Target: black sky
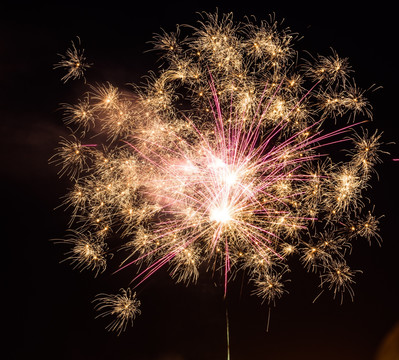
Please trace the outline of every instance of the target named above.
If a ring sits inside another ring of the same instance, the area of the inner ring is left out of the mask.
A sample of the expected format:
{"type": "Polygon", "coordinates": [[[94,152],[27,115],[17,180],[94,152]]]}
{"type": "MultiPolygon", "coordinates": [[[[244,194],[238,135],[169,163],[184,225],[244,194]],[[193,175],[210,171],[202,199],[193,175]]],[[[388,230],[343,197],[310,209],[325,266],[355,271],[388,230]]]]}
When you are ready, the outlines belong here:
{"type": "Polygon", "coordinates": [[[117,86],[138,82],[147,71],[158,67],[155,54],[146,52],[153,33],[174,30],[176,24],[195,24],[198,19],[197,11],[234,12],[235,20],[242,20],[245,15],[255,15],[258,20],[265,19],[273,12],[303,38],[298,44],[298,49],[326,55],[332,46],[341,56],[350,58],[358,86],[365,88],[375,84],[383,88],[368,95],[374,109],[374,121],[368,128],[383,130],[385,143],[398,141],[398,97],[397,13],[387,1],[367,5],[363,2],[208,2],[140,3],[115,1],[103,2],[69,2],[59,3],[20,2],[12,6],[7,3],[2,5],[0,28],[1,154],[3,249],[5,289],[2,293],[8,304],[2,308],[7,320],[8,336],[18,344],[9,347],[13,354],[6,359],[60,359],[181,360],[226,359],[226,334],[225,311],[229,311],[231,360],[274,359],[372,360],[384,337],[399,319],[398,242],[398,186],[399,164],[391,160],[399,157],[398,145],[387,145],[383,164],[378,166],[379,180],[375,179],[367,195],[375,206],[376,213],[386,216],[381,220],[382,247],[358,241],[349,262],[352,268],[363,270],[356,279],[354,303],[347,297],[342,306],[331,294],[324,293],[314,305],[312,301],[318,293],[318,278],[299,269],[288,286],[289,293],[272,308],[270,328],[266,333],[268,308],[250,293],[250,287],[238,279],[229,290],[227,302],[223,298],[223,289],[215,286],[205,274],[195,286],[175,285],[164,273],[157,274],[140,289],[138,295],[142,302],[142,315],[136,319],[134,327],[118,337],[104,330],[105,321],[95,319],[91,301],[98,292],[115,292],[129,282],[131,274],[105,275],[93,280],[92,273],[73,271],[68,264],[61,262],[65,248],[53,245],[48,239],[64,237],[69,215],[58,207],[69,183],[64,179],[58,180],[57,169],[47,164],[60,136],[66,133],[58,108],[61,102],[72,102],[86,90],[81,80],[61,84],[61,72],[51,68],[76,37],[80,36],[87,58],[95,64],[87,73],[88,82],[110,82],[117,86]]]}

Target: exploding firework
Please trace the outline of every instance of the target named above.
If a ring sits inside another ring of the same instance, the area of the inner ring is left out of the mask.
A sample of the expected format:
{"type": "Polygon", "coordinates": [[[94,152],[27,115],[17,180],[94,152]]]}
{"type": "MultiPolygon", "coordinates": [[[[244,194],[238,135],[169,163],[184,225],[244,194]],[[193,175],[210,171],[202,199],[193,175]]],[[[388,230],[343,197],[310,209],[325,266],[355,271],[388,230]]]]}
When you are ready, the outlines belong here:
{"type": "MultiPolygon", "coordinates": [[[[352,284],[356,270],[351,270],[346,261],[355,238],[378,239],[379,222],[362,200],[375,166],[379,161],[381,133],[355,132],[361,122],[371,119],[371,108],[363,92],[349,76],[351,72],[349,62],[334,51],[328,56],[317,55],[298,64],[298,55],[293,46],[297,35],[274,20],[234,22],[232,14],[222,15],[204,13],[198,27],[180,26],[175,33],[156,35],[153,42],[154,49],[161,52],[165,65],[158,74],[150,73],[145,84],[129,91],[107,83],[90,87],[75,105],[63,104],[65,123],[73,130],[69,139],[63,138],[52,161],[60,166],[60,175],[70,176],[71,186],[63,204],[71,210],[71,224],[76,228],[64,242],[71,246],[68,258],[77,268],[93,270],[97,274],[105,271],[117,238],[124,243],[119,247],[126,257],[115,269],[135,272],[131,279],[136,287],[160,269],[167,269],[176,282],[193,283],[205,269],[222,278],[226,295],[229,281],[240,271],[244,271],[254,287],[253,293],[271,304],[284,294],[291,259],[297,257],[306,270],[319,274],[321,288],[332,290],[334,295],[347,293],[353,298],[352,284]],[[346,160],[334,162],[332,154],[344,144],[350,144],[346,160]],[[328,131],[342,121],[344,125],[328,131]],[[93,135],[102,140],[93,143],[93,135]]],[[[111,308],[105,313],[118,316],[108,328],[120,333],[138,312],[139,304],[129,289],[121,295],[98,297],[97,309],[111,308]]],[[[80,76],[84,68],[80,53],[75,48],[68,57],[79,59],[61,62],[70,69],[66,79],[80,76]]]]}
{"type": "Polygon", "coordinates": [[[94,300],[95,304],[95,309],[101,313],[96,317],[105,317],[110,315],[115,318],[105,327],[110,331],[115,331],[119,334],[126,329],[127,325],[129,322],[133,323],[135,316],[140,314],[141,312],[138,307],[140,306],[140,301],[136,299],[136,294],[131,292],[131,288],[120,290],[121,294],[116,295],[112,294],[98,294],[94,300]]]}
{"type": "MultiPolygon", "coordinates": [[[[86,63],[86,59],[84,55],[84,51],[78,49],[73,41],[71,43],[71,48],[67,49],[66,54],[58,54],[62,58],[58,63],[54,65],[54,69],[60,68],[64,68],[67,72],[61,79],[64,83],[71,79],[78,79],[82,77],[84,78],[84,74],[86,70],[91,67],[92,64],[86,63]]],[[[79,46],[80,44],[80,38],[77,38],[79,46]]]]}

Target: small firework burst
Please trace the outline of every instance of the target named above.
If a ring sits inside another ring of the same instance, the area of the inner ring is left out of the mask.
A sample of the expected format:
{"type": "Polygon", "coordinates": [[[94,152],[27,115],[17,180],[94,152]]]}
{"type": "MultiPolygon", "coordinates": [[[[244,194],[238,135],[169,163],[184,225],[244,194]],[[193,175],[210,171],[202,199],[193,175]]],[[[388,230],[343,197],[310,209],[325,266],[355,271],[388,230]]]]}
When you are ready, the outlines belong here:
{"type": "MultiPolygon", "coordinates": [[[[85,80],[84,74],[86,70],[91,67],[91,64],[87,63],[84,54],[84,50],[78,49],[73,41],[71,41],[71,47],[67,49],[66,54],[58,54],[62,58],[59,62],[54,65],[54,69],[63,68],[68,72],[60,79],[65,83],[70,79],[75,80],[75,79],[84,78],[85,80]]],[[[80,46],[80,39],[78,36],[78,43],[80,46]]]]}
{"type": "Polygon", "coordinates": [[[359,236],[367,239],[370,242],[374,238],[380,245],[381,238],[379,234],[379,225],[380,219],[375,216],[369,211],[367,215],[363,217],[358,219],[356,225],[354,225],[354,232],[359,236]]]}
{"type": "Polygon", "coordinates": [[[83,134],[91,128],[94,124],[94,119],[93,112],[92,108],[87,99],[84,99],[73,105],[67,104],[61,104],[64,112],[64,121],[67,126],[72,124],[77,125],[79,129],[82,129],[83,134]]]}
{"type": "Polygon", "coordinates": [[[275,303],[275,300],[281,298],[283,294],[287,292],[282,281],[282,273],[275,274],[271,273],[272,274],[265,274],[254,281],[256,288],[253,293],[263,299],[263,301],[267,300],[269,304],[271,303],[275,303]]]}
{"type": "Polygon", "coordinates": [[[90,234],[85,234],[71,230],[68,237],[65,239],[59,241],[71,245],[71,249],[67,254],[65,261],[70,261],[75,268],[82,270],[88,269],[94,271],[96,276],[100,273],[106,270],[107,263],[106,259],[108,251],[108,247],[106,243],[100,239],[96,238],[90,234]]]}
{"type": "Polygon", "coordinates": [[[136,299],[136,293],[132,293],[131,288],[120,289],[120,294],[98,294],[94,300],[95,304],[95,308],[99,313],[98,317],[103,317],[110,316],[114,318],[105,328],[109,331],[114,331],[119,335],[125,330],[129,323],[133,324],[135,317],[141,313],[140,308],[140,301],[136,299]]]}
{"type": "Polygon", "coordinates": [[[327,284],[328,288],[334,290],[334,296],[340,293],[342,303],[344,293],[347,292],[353,300],[354,292],[351,286],[354,282],[353,278],[357,272],[361,272],[358,270],[351,270],[345,261],[341,260],[335,261],[330,262],[325,269],[325,272],[321,276],[321,286],[327,284]]]}

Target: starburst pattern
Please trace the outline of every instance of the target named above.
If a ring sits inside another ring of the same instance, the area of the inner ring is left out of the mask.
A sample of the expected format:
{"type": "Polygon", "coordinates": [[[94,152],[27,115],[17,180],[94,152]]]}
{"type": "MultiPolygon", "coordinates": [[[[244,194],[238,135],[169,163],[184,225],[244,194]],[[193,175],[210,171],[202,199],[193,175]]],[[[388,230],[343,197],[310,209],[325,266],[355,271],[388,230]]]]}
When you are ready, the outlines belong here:
{"type": "MultiPolygon", "coordinates": [[[[58,54],[62,58],[59,62],[54,65],[54,69],[63,68],[68,72],[60,79],[65,83],[70,79],[76,80],[74,79],[84,78],[84,74],[86,70],[91,67],[91,64],[87,63],[84,54],[84,50],[78,49],[73,41],[71,43],[71,47],[67,49],[66,54],[58,54]]],[[[78,43],[80,46],[80,39],[78,36],[78,43]]]]}
{"type": "Polygon", "coordinates": [[[64,260],[70,261],[73,266],[82,270],[87,269],[94,271],[96,276],[100,273],[106,271],[107,260],[106,260],[108,248],[107,244],[101,239],[95,238],[89,233],[85,234],[71,230],[67,238],[59,241],[72,245],[71,250],[67,253],[68,257],[64,260]]]}
{"type": "Polygon", "coordinates": [[[114,318],[106,327],[107,330],[117,332],[118,336],[122,332],[126,330],[127,326],[130,322],[133,326],[133,321],[137,315],[141,313],[140,308],[140,301],[136,299],[136,294],[132,292],[130,288],[125,289],[120,289],[120,294],[115,295],[113,294],[98,294],[95,299],[95,310],[99,312],[98,317],[103,317],[110,316],[114,318]]]}
{"type": "MultiPolygon", "coordinates": [[[[65,200],[65,205],[72,209],[72,221],[79,229],[79,234],[90,233],[101,245],[119,238],[123,243],[120,248],[126,255],[118,269],[138,269],[133,281],[136,287],[161,268],[167,269],[176,281],[188,284],[197,280],[202,269],[221,274],[226,294],[229,282],[238,271],[244,271],[255,285],[254,293],[271,304],[286,292],[285,285],[291,257],[298,257],[306,270],[318,273],[322,285],[337,293],[349,293],[351,297],[354,271],[345,263],[355,238],[378,239],[378,220],[362,201],[375,165],[380,161],[380,134],[356,133],[354,129],[371,117],[371,108],[363,93],[349,77],[351,70],[348,59],[340,58],[334,50],[330,56],[317,55],[298,65],[296,52],[293,46],[296,35],[273,19],[256,24],[248,19],[242,23],[234,23],[232,14],[205,14],[197,27],[184,27],[190,35],[181,39],[183,26],[171,34],[164,33],[154,37],[154,49],[160,52],[166,64],[158,74],[150,73],[142,86],[134,86],[132,91],[122,90],[109,83],[92,86],[76,105],[64,104],[65,123],[76,130],[69,140],[63,139],[53,161],[61,166],[60,174],[70,175],[73,185],[65,200]],[[334,162],[333,155],[351,140],[353,144],[346,162],[334,162]],[[93,127],[99,129],[105,140],[94,144],[89,140],[93,127]],[[340,121],[347,121],[340,127],[326,131],[340,121]]],[[[94,260],[75,250],[78,265],[94,260]]],[[[110,329],[124,330],[126,321],[118,321],[110,329]]]]}

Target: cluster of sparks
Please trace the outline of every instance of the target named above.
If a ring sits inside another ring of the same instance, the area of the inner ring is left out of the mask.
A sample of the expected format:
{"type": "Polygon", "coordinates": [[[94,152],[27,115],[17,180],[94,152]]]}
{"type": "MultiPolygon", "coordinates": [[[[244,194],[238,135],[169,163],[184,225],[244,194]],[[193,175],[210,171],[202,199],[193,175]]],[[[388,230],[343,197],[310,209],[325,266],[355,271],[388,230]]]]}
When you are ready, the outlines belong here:
{"type": "MultiPolygon", "coordinates": [[[[97,275],[105,271],[113,256],[109,249],[117,246],[126,255],[116,269],[133,269],[137,271],[132,280],[136,287],[160,269],[166,269],[176,281],[188,284],[196,281],[202,270],[220,274],[226,294],[229,281],[240,271],[245,272],[257,296],[272,304],[286,292],[285,284],[291,258],[297,257],[306,270],[320,275],[320,287],[332,290],[334,295],[348,293],[352,298],[355,271],[345,261],[355,238],[378,239],[379,222],[362,200],[375,166],[379,162],[380,133],[355,132],[362,121],[371,119],[371,107],[363,93],[349,77],[351,70],[347,59],[342,58],[334,51],[328,56],[317,55],[298,64],[298,57],[293,45],[296,35],[272,19],[258,23],[250,20],[235,24],[232,14],[221,15],[204,13],[198,27],[180,26],[175,33],[164,33],[154,37],[154,49],[161,52],[164,63],[158,74],[150,72],[146,82],[127,91],[108,83],[92,86],[76,104],[63,104],[65,124],[73,131],[68,138],[63,138],[53,160],[60,168],[60,174],[70,177],[72,185],[65,198],[65,206],[71,210],[71,230],[64,242],[71,246],[67,259],[78,268],[92,270],[97,275]],[[327,151],[340,149],[343,143],[350,145],[345,161],[334,162],[327,151]],[[343,121],[342,126],[330,131],[322,130],[343,121]],[[182,30],[191,33],[183,38],[182,30]]],[[[118,295],[100,295],[96,307],[103,314],[116,316],[107,329],[120,333],[140,310],[135,294],[129,288],[118,295]]],[[[81,77],[87,66],[83,53],[72,47],[57,66],[68,70],[63,80],[81,77]]]]}
{"type": "MultiPolygon", "coordinates": [[[[72,40],[71,44],[71,48],[68,49],[65,55],[59,54],[62,59],[61,61],[54,65],[54,69],[61,68],[67,69],[67,73],[60,79],[65,83],[70,79],[77,79],[84,78],[84,74],[87,69],[91,67],[91,64],[87,63],[84,55],[84,51],[77,48],[74,42],[72,40]]],[[[78,36],[77,41],[80,46],[80,39],[78,36]]]]}

